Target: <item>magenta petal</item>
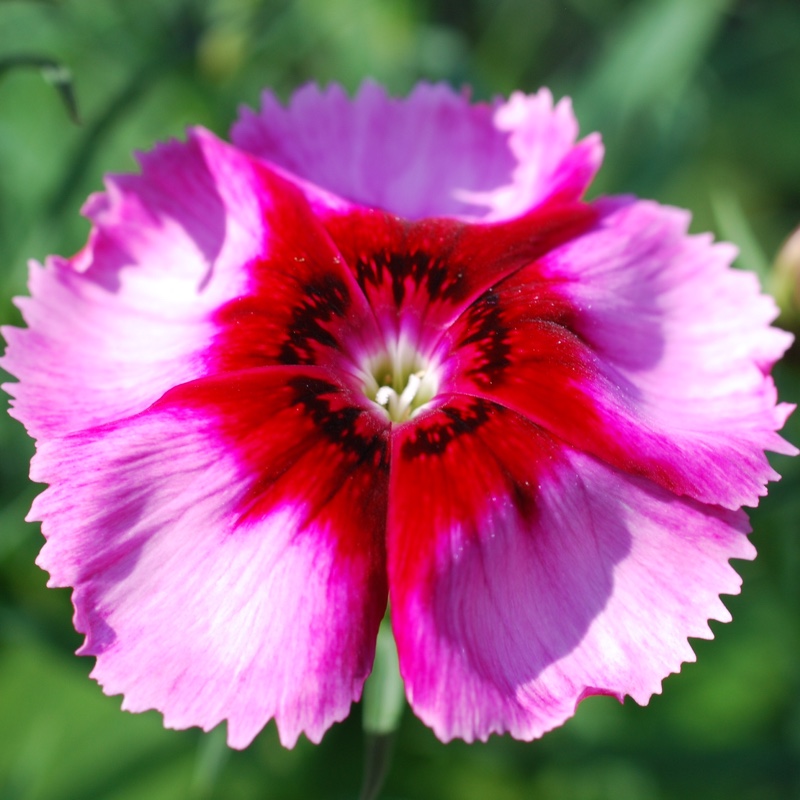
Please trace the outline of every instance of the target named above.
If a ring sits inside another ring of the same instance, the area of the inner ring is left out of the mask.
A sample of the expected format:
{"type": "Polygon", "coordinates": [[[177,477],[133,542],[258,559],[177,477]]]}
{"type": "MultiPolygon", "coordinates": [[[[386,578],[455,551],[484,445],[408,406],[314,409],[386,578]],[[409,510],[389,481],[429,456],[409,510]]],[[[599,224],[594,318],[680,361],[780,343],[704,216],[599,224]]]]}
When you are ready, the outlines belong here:
{"type": "Polygon", "coordinates": [[[630,473],[646,476],[679,495],[732,508],[756,504],[775,474],[763,451],[795,452],[775,431],[782,426],[787,410],[778,406],[769,370],[792,338],[768,325],[775,315],[774,302],[760,294],[754,276],[729,269],[730,247],[712,244],[706,237],[687,237],[684,215],[652,204],[608,201],[598,205],[602,215],[597,226],[487,290],[447,332],[448,376],[443,389],[483,397],[516,410],[571,445],[630,473]]]}
{"type": "Polygon", "coordinates": [[[633,478],[563,446],[517,414],[479,400],[453,397],[439,410],[421,418],[418,426],[402,427],[394,444],[388,548],[391,607],[401,666],[411,706],[440,738],[486,739],[491,733],[508,731],[517,738],[533,739],[569,718],[580,700],[591,694],[631,695],[642,704],[659,689],[663,677],[694,657],[686,637],[711,637],[707,619],[729,620],[718,594],[738,592],[740,581],[727,559],[753,557],[745,515],[680,499],[647,481],[633,478]]]}
{"type": "Polygon", "coordinates": [[[523,213],[550,198],[573,201],[582,195],[602,160],[602,147],[596,134],[576,145],[577,125],[568,99],[553,105],[552,95],[545,88],[535,95],[514,94],[506,103],[474,104],[445,85],[419,84],[407,99],[389,98],[382,87],[367,81],[351,100],[339,85],[323,90],[310,84],[294,94],[286,108],[268,91],[263,94],[259,113],[244,109],[232,132],[233,143],[294,175],[316,205],[340,208],[341,201],[320,189],[356,203],[377,208],[412,219],[434,216],[503,219],[523,213]]]}
{"type": "Polygon", "coordinates": [[[227,718],[229,744],[244,748],[271,717],[276,719],[282,742],[290,747],[302,731],[315,742],[333,722],[345,718],[371,668],[376,634],[386,603],[384,536],[387,470],[385,428],[350,405],[343,390],[320,369],[272,368],[201,381],[179,388],[139,416],[40,445],[33,467],[34,479],[52,483],[31,510],[48,539],[38,562],[51,573],[51,586],[74,586],[75,624],[87,637],[81,652],[98,657],[93,674],[108,694],[125,693],[124,708],[135,712],[157,707],[170,727],[200,726],[207,730],[227,718]]]}
{"type": "Polygon", "coordinates": [[[345,263],[322,223],[313,213],[304,195],[293,185],[262,166],[257,172],[258,183],[254,195],[263,205],[263,242],[260,253],[240,267],[247,281],[242,293],[220,307],[213,316],[218,330],[206,355],[207,368],[211,374],[274,365],[304,364],[333,367],[342,372],[354,372],[365,355],[381,343],[373,313],[349,266],[345,263]]]}

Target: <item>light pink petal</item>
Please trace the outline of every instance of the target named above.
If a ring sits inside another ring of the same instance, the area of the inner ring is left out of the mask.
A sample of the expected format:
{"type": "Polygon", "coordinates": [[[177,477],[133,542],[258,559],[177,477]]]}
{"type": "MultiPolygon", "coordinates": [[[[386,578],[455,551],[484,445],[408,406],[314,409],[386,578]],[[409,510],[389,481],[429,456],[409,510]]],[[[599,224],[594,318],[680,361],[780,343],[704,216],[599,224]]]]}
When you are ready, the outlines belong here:
{"type": "Polygon", "coordinates": [[[578,701],[591,694],[630,695],[641,704],[660,690],[662,678],[695,658],[686,637],[711,638],[707,620],[730,618],[718,595],[739,592],[740,580],[727,559],[753,557],[745,514],[681,499],[643,479],[632,477],[568,448],[515,413],[477,399],[453,397],[439,409],[400,429],[393,445],[388,555],[391,610],[402,673],[412,708],[442,738],[486,739],[491,733],[509,732],[520,739],[533,739],[570,718],[578,701]]]}
{"type": "Polygon", "coordinates": [[[238,268],[256,252],[261,239],[257,205],[244,199],[249,177],[243,172],[240,183],[221,179],[237,169],[232,162],[245,160],[206,133],[196,132],[186,144],[164,144],[142,158],[143,175],[110,177],[105,194],[92,196],[84,210],[95,226],[86,247],[71,260],[54,257],[43,267],[33,263],[30,278],[31,298],[19,300],[28,330],[3,329],[10,346],[3,365],[21,380],[7,388],[16,397],[15,412],[34,435],[62,434],[143,409],[170,387],[203,373],[201,353],[214,331],[211,315],[221,303],[241,292],[245,276],[238,268]]]}
{"type": "Polygon", "coordinates": [[[207,730],[227,718],[229,744],[244,748],[270,719],[275,718],[283,744],[291,746],[302,731],[315,743],[332,723],[346,716],[372,666],[376,633],[386,605],[384,538],[388,471],[387,434],[374,415],[361,413],[338,383],[318,368],[276,367],[201,380],[173,390],[149,410],[129,419],[41,444],[33,465],[33,478],[52,484],[36,501],[31,516],[42,520],[47,541],[38,563],[51,573],[51,586],[74,586],[75,625],[87,637],[81,653],[98,657],[93,674],[108,694],[124,693],[126,710],[160,709],[168,727],[200,726],[207,730]]]}
{"type": "MultiPolygon", "coordinates": [[[[215,371],[270,362],[287,343],[286,330],[291,319],[313,301],[313,286],[339,284],[353,301],[345,309],[353,319],[372,321],[363,299],[297,189],[271,173],[261,163],[214,138],[209,132],[194,130],[185,144],[173,142],[142,156],[142,175],[111,177],[106,193],[91,198],[84,211],[94,224],[88,245],[72,259],[51,258],[46,266],[31,266],[31,297],[19,300],[28,329],[4,328],[9,347],[2,365],[21,381],[6,388],[16,398],[13,412],[35,436],[59,435],[140,412],[172,386],[215,371]],[[260,291],[260,303],[248,298],[260,291]]],[[[356,347],[362,334],[350,325],[348,341],[356,347]]]]}
{"type": "Polygon", "coordinates": [[[766,481],[777,477],[761,454],[765,450],[794,454],[798,451],[777,434],[792,407],[776,403],[776,390],[768,372],[792,342],[791,334],[769,326],[778,314],[773,299],[762,294],[755,274],[729,268],[736,250],[729,244],[713,244],[710,235],[686,236],[689,213],[649,202],[616,200],[605,202],[606,216],[595,232],[586,234],[545,258],[545,267],[552,275],[563,277],[565,294],[580,309],[573,328],[637,393],[637,404],[648,424],[667,433],[685,453],[716,452],[718,480],[736,481],[731,469],[750,458],[753,471],[752,482],[738,504],[755,505],[766,481]]]}
{"type": "Polygon", "coordinates": [[[448,331],[442,345],[448,352],[443,389],[484,397],[514,409],[568,443],[630,473],[647,476],[673,492],[731,508],[757,504],[768,480],[777,479],[763,451],[794,452],[775,432],[783,423],[788,408],[778,405],[769,369],[791,340],[787,334],[768,327],[775,314],[773,302],[759,293],[755,277],[729,268],[730,247],[712,245],[707,237],[686,237],[684,215],[649,203],[603,202],[600,224],[486,291],[448,331]]]}
{"type": "Polygon", "coordinates": [[[552,95],[548,89],[542,89],[536,94],[527,96],[519,92],[515,93],[498,108],[494,121],[498,131],[509,131],[509,145],[516,162],[511,185],[500,187],[484,194],[476,193],[470,197],[476,202],[482,201],[491,207],[486,219],[501,219],[516,216],[545,200],[573,201],[582,197],[600,167],[604,152],[599,134],[592,134],[577,143],[578,126],[569,98],[562,98],[554,107],[552,95]]]}
{"type": "Polygon", "coordinates": [[[336,84],[324,90],[310,84],[294,94],[286,108],[268,91],[263,94],[260,113],[244,108],[231,134],[235,144],[295,176],[316,205],[341,207],[337,196],[358,204],[379,208],[410,219],[434,216],[501,219],[521,214],[552,196],[571,201],[581,197],[602,160],[602,146],[595,135],[576,145],[577,127],[568,99],[554,106],[551,94],[545,89],[529,97],[517,93],[507,102],[470,104],[467,93],[458,94],[445,85],[419,84],[406,99],[389,98],[382,87],[367,81],[352,99],[336,84]]]}

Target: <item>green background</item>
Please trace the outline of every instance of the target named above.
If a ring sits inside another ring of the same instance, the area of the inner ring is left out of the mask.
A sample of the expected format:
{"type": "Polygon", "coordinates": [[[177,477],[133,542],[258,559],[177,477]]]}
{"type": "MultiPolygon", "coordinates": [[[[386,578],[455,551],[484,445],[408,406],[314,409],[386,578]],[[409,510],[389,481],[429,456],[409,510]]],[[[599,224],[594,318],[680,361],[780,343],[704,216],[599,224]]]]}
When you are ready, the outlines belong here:
{"type": "MultiPolygon", "coordinates": [[[[100,188],[103,173],[133,170],[133,153],[200,123],[225,136],[240,104],[257,105],[260,89],[268,85],[285,97],[305,81],[340,82],[352,91],[368,76],[403,95],[421,78],[469,86],[477,99],[550,85],[556,96],[572,95],[583,132],[601,130],[608,153],[594,193],[633,193],[692,209],[695,231],[711,230],[741,246],[740,268],[755,270],[772,287],[771,265],[782,242],[800,222],[800,4],[795,0],[470,0],[431,2],[420,0],[213,0],[207,3],[152,0],[29,2],[0,1],[0,57],[34,54],[54,58],[71,70],[82,124],[72,125],[58,95],[36,69],[16,69],[0,74],[0,318],[21,324],[10,297],[25,292],[25,259],[77,250],[89,228],[78,212],[85,195],[100,188]]],[[[727,600],[735,623],[713,626],[717,640],[696,642],[697,664],[687,665],[646,708],[605,698],[590,698],[564,727],[531,744],[494,737],[487,745],[441,744],[409,711],[404,716],[384,794],[385,798],[595,800],[655,800],[659,798],[800,798],[800,573],[798,464],[775,458],[784,479],[752,514],[759,559],[742,565],[744,594],[727,600]]],[[[227,751],[223,732],[165,731],[158,714],[129,715],[87,678],[92,660],[72,655],[81,639],[72,629],[68,591],[45,589],[46,576],[33,563],[42,540],[36,527],[22,520],[37,489],[26,477],[33,446],[19,424],[1,415],[0,434],[0,798],[61,800],[144,798],[345,798],[357,795],[363,761],[359,708],[316,747],[303,740],[292,752],[281,748],[271,724],[246,752],[227,751]]],[[[800,361],[796,353],[776,370],[782,398],[800,398],[800,361]]],[[[800,442],[797,419],[787,429],[788,438],[800,442]]]]}

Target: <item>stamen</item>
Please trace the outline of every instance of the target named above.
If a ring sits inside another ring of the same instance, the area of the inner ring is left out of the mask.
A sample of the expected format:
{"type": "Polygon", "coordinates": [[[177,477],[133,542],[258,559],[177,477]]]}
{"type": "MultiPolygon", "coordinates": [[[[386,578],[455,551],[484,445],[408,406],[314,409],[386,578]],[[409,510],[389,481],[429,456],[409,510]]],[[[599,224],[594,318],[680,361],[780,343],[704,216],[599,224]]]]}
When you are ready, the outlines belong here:
{"type": "Polygon", "coordinates": [[[437,361],[423,356],[403,338],[396,342],[388,343],[384,350],[375,354],[364,363],[360,370],[364,394],[383,410],[392,422],[398,423],[410,420],[437,395],[439,366],[437,361]]]}
{"type": "Polygon", "coordinates": [[[409,375],[407,384],[399,398],[399,403],[401,408],[404,409],[410,405],[416,396],[421,384],[421,380],[424,375],[424,372],[420,371],[409,375]]]}
{"type": "Polygon", "coordinates": [[[396,396],[396,393],[393,388],[387,385],[383,385],[378,389],[375,397],[375,401],[382,406],[387,407],[390,401],[392,395],[396,396]]]}
{"type": "Polygon", "coordinates": [[[386,408],[392,420],[399,422],[409,419],[415,407],[414,402],[422,385],[425,372],[421,370],[409,375],[406,386],[400,394],[390,385],[382,385],[375,394],[375,402],[386,408]]]}

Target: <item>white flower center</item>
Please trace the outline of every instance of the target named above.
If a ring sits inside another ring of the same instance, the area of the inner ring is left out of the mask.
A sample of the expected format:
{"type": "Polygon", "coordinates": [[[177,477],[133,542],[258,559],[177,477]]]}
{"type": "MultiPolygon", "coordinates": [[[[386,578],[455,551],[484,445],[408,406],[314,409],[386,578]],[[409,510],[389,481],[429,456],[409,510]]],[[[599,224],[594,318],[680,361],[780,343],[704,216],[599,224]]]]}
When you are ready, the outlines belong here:
{"type": "Polygon", "coordinates": [[[435,396],[438,386],[436,371],[431,365],[426,365],[415,351],[402,346],[397,346],[392,353],[382,353],[369,361],[364,370],[364,392],[374,403],[385,411],[393,422],[403,422],[409,420],[427,403],[435,396]]]}
{"type": "Polygon", "coordinates": [[[414,408],[414,401],[418,394],[425,373],[421,371],[411,374],[405,387],[399,395],[391,386],[385,385],[381,386],[376,393],[375,402],[384,407],[388,410],[390,418],[395,421],[403,421],[409,418],[414,408]]]}

